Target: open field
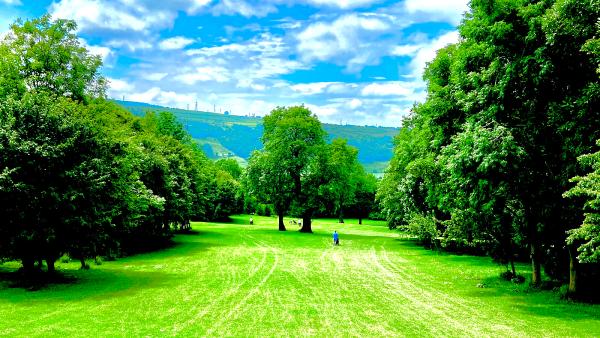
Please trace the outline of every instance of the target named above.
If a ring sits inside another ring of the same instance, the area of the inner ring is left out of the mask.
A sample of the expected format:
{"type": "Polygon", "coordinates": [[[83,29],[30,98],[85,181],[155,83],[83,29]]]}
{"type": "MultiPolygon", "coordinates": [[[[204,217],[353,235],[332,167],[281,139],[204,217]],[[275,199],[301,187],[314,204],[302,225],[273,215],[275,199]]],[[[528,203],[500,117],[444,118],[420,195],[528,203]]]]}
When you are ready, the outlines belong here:
{"type": "MultiPolygon", "coordinates": [[[[515,285],[496,278],[503,268],[492,264],[489,258],[440,254],[422,249],[381,224],[375,225],[337,224],[332,220],[317,220],[314,225],[315,234],[300,234],[290,225],[288,233],[277,232],[275,218],[255,217],[255,226],[247,225],[248,216],[236,216],[233,223],[193,223],[194,234],[175,236],[175,246],[162,251],[138,255],[92,267],[90,271],[79,271],[79,263],[57,263],[57,267],[74,280],[70,283],[54,284],[37,291],[9,287],[6,275],[17,268],[17,263],[0,264],[0,315],[0,335],[19,336],[143,336],[181,335],[222,336],[497,336],[600,336],[600,306],[561,301],[555,293],[544,291],[529,291],[525,285],[515,285]],[[330,234],[335,228],[341,233],[341,247],[332,247],[330,234]],[[486,288],[477,288],[478,283],[484,283],[486,288]]],[[[520,272],[526,273],[527,266],[520,265],[520,272]]]]}

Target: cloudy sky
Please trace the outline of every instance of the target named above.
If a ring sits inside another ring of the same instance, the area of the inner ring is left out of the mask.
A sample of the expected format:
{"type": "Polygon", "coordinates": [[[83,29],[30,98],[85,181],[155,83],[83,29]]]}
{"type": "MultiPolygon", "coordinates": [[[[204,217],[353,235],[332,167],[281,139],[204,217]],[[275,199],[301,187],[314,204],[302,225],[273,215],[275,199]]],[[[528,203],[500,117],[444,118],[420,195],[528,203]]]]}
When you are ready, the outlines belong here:
{"type": "Polygon", "coordinates": [[[323,122],[365,125],[399,126],[413,104],[424,99],[423,66],[435,56],[435,50],[458,40],[456,27],[467,8],[466,0],[211,0],[0,0],[0,35],[17,18],[33,18],[48,12],[54,17],[76,20],[82,41],[93,53],[101,55],[104,61],[103,73],[110,81],[109,96],[179,108],[194,107],[197,100],[199,110],[227,110],[238,115],[254,114],[263,116],[276,106],[305,103],[323,122]]]}

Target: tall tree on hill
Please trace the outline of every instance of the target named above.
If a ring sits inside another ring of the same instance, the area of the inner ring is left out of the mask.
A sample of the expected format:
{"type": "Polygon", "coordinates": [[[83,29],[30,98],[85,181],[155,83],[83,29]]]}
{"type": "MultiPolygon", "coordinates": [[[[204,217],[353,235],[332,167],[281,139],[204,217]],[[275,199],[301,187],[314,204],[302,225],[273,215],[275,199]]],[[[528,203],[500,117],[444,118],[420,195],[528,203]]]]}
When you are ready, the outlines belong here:
{"type": "Polygon", "coordinates": [[[317,155],[323,151],[325,134],[319,121],[316,116],[303,106],[279,107],[263,118],[264,130],[262,138],[264,149],[253,154],[249,164],[248,173],[249,181],[254,191],[260,192],[257,197],[267,203],[273,203],[279,215],[279,230],[285,230],[283,215],[289,209],[291,204],[302,214],[303,220],[301,232],[312,232],[311,223],[312,214],[320,207],[315,204],[315,193],[322,185],[315,185],[318,181],[317,155]]]}

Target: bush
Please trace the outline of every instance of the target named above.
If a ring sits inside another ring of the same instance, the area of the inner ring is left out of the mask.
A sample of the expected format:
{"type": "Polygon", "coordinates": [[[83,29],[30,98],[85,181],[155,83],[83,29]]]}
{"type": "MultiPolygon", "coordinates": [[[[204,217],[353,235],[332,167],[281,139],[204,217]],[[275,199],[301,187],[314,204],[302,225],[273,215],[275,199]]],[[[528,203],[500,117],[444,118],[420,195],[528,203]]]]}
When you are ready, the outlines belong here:
{"type": "Polygon", "coordinates": [[[521,284],[525,282],[525,277],[521,275],[517,275],[511,279],[511,283],[512,282],[516,284],[521,284]]]}
{"type": "Polygon", "coordinates": [[[506,281],[510,281],[515,277],[513,273],[512,272],[507,270],[507,271],[500,273],[500,278],[506,281]]]}
{"type": "Polygon", "coordinates": [[[525,277],[521,275],[515,275],[510,271],[508,270],[501,273],[500,274],[500,278],[506,281],[510,281],[516,284],[521,284],[525,281],[525,277]]]}
{"type": "Polygon", "coordinates": [[[70,258],[67,254],[65,254],[58,260],[62,263],[69,263],[71,259],[70,258]]]}
{"type": "Polygon", "coordinates": [[[410,218],[407,227],[408,232],[413,235],[417,237],[420,242],[429,247],[437,246],[436,240],[439,235],[435,219],[431,216],[414,213],[410,218]]]}

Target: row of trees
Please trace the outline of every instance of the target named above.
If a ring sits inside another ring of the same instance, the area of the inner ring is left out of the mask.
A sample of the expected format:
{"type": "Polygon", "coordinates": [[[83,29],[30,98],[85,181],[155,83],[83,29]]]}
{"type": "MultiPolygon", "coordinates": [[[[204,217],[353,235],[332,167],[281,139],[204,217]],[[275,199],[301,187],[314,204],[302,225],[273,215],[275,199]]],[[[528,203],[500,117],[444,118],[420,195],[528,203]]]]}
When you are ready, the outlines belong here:
{"type": "Polygon", "coordinates": [[[570,292],[577,292],[578,263],[586,263],[585,270],[597,270],[599,259],[599,212],[598,154],[583,155],[597,151],[596,140],[600,139],[600,33],[599,29],[600,7],[596,0],[472,0],[469,11],[459,27],[461,41],[440,50],[423,75],[428,85],[427,101],[415,106],[396,139],[394,157],[377,193],[391,226],[407,227],[430,245],[483,246],[491,256],[508,265],[515,277],[514,258],[526,249],[532,264],[532,284],[539,285],[541,281],[541,266],[545,266],[548,276],[559,279],[571,277],[570,292]],[[583,175],[590,166],[596,171],[572,180],[575,175],[583,175]]]}
{"type": "Polygon", "coordinates": [[[55,260],[65,253],[84,262],[87,257],[123,254],[158,243],[169,237],[174,229],[188,227],[190,219],[220,219],[236,211],[238,184],[231,174],[208,160],[170,113],[149,114],[143,118],[137,118],[115,104],[103,99],[105,82],[98,72],[101,62],[97,56],[90,55],[80,44],[74,32],[76,28],[74,22],[65,20],[52,21],[46,16],[39,19],[15,23],[0,45],[0,205],[0,259],[19,259],[26,270],[32,270],[36,262],[45,260],[49,271],[53,270],[55,260]]]}
{"type": "Polygon", "coordinates": [[[254,198],[260,203],[272,205],[279,220],[279,230],[285,231],[284,215],[289,214],[303,218],[301,232],[312,232],[311,220],[315,215],[333,211],[342,223],[345,210],[353,209],[353,215],[361,220],[368,215],[373,205],[377,182],[374,176],[366,173],[358,161],[358,151],[342,139],[334,139],[329,145],[325,141],[325,133],[317,117],[304,106],[277,107],[268,115],[264,117],[263,150],[253,152],[242,179],[243,189],[249,197],[254,198]]]}

